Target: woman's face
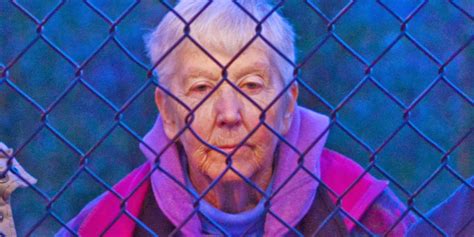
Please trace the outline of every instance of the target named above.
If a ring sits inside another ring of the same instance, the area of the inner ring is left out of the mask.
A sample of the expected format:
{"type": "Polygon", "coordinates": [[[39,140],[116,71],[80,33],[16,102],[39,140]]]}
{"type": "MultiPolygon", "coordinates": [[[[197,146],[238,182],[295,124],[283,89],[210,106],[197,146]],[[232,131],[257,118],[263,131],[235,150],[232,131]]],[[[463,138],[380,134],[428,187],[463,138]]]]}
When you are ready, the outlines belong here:
{"type": "MultiPolygon", "coordinates": [[[[232,166],[244,176],[250,178],[266,169],[271,168],[278,139],[266,126],[258,126],[262,112],[227,82],[223,82],[211,96],[206,97],[211,91],[222,79],[222,69],[200,50],[195,48],[185,51],[178,59],[174,69],[175,74],[168,78],[164,84],[172,93],[191,109],[197,107],[191,127],[202,140],[228,154],[237,149],[232,157],[232,166]],[[238,144],[255,129],[257,130],[238,149],[238,144]],[[203,104],[198,105],[204,99],[203,104]]],[[[277,70],[272,70],[270,61],[265,52],[251,47],[227,69],[229,81],[237,87],[264,110],[284,88],[283,81],[277,77],[277,70]]],[[[179,137],[187,156],[190,172],[196,172],[210,180],[217,178],[226,168],[226,155],[214,150],[202,143],[188,129],[179,137]]],[[[169,138],[173,138],[180,130],[186,127],[186,118],[189,112],[181,105],[158,88],[155,98],[164,123],[165,132],[169,138]]],[[[292,114],[298,92],[297,86],[293,85],[289,93],[285,93],[267,112],[265,116],[265,123],[283,136],[290,126],[292,114]]],[[[228,63],[232,55],[227,55],[217,51],[209,51],[223,66],[228,63]]],[[[223,177],[223,181],[237,181],[241,179],[230,170],[223,177]]]]}

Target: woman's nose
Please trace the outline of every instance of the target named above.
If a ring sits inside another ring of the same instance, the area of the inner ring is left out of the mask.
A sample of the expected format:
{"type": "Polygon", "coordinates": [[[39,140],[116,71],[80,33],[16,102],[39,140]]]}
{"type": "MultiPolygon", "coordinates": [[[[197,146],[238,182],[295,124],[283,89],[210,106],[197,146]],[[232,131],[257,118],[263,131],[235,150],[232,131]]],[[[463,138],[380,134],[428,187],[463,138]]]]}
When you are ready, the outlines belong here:
{"type": "Polygon", "coordinates": [[[242,105],[237,91],[229,85],[223,83],[218,91],[216,101],[215,107],[217,116],[217,123],[218,127],[233,128],[241,125],[242,121],[241,120],[242,105]]]}

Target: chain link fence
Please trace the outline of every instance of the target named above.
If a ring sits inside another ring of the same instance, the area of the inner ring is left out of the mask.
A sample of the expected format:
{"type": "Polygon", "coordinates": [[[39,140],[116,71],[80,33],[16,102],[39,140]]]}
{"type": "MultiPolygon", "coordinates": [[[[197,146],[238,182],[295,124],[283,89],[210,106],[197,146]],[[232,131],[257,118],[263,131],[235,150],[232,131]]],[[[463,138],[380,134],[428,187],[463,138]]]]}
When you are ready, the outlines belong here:
{"type": "MultiPolygon", "coordinates": [[[[444,199],[459,185],[473,186],[465,181],[474,174],[474,161],[472,152],[474,115],[473,109],[474,7],[470,1],[381,1],[275,1],[272,12],[279,11],[294,25],[298,37],[296,44],[298,52],[294,81],[298,82],[300,89],[299,104],[325,114],[331,118],[327,147],[351,157],[376,177],[390,181],[390,186],[416,216],[431,223],[423,214],[444,199]]],[[[137,148],[146,132],[152,125],[158,112],[153,101],[154,87],[164,89],[152,72],[155,65],[148,65],[142,37],[156,26],[167,12],[172,11],[176,1],[116,1],[112,7],[107,1],[4,1],[0,2],[0,140],[16,149],[14,155],[24,168],[39,180],[37,184],[14,194],[12,203],[19,236],[51,236],[95,197],[111,188],[122,177],[145,161],[137,148]]],[[[255,37],[265,40],[257,29],[255,37]]],[[[182,38],[193,39],[185,31],[182,38]]],[[[442,235],[443,230],[432,224],[442,235]]],[[[246,11],[236,0],[236,5],[246,11]]],[[[262,114],[269,108],[261,108],[262,114]]]]}

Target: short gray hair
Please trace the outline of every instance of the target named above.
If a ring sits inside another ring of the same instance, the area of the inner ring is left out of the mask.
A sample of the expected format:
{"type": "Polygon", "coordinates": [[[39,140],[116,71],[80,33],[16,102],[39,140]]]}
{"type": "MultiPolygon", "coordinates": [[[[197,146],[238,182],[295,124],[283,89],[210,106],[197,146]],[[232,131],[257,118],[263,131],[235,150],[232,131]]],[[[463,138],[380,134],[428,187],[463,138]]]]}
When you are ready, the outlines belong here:
{"type": "MultiPolygon", "coordinates": [[[[255,36],[257,23],[231,0],[214,0],[190,25],[190,34],[203,48],[211,50],[219,50],[234,55],[247,44],[250,39],[255,36]]],[[[147,51],[153,65],[162,58],[165,54],[184,34],[185,25],[173,12],[168,12],[160,23],[146,39],[147,51]]],[[[292,26],[277,12],[273,12],[262,25],[261,34],[293,64],[295,60],[294,33],[292,26]]],[[[292,65],[275,51],[265,44],[261,39],[257,39],[252,45],[257,46],[267,51],[273,65],[283,82],[287,85],[292,79],[294,70],[292,65]]],[[[210,2],[205,0],[181,0],[173,9],[188,22],[202,9],[210,2]]],[[[238,0],[237,2],[259,21],[269,13],[273,7],[264,0],[238,0]]],[[[176,52],[171,52],[163,62],[158,65],[156,69],[162,81],[171,75],[174,64],[175,60],[171,59],[176,52]]],[[[172,51],[178,51],[183,48],[183,43],[187,44],[191,42],[187,40],[172,51]]]]}

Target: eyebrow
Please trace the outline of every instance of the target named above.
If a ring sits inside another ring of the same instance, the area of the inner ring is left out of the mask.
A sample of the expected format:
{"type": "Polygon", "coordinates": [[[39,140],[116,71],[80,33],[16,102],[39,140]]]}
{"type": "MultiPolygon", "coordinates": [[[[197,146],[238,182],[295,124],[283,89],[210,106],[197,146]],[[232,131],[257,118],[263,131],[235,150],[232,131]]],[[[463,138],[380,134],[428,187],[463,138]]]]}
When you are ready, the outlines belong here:
{"type": "MultiPolygon", "coordinates": [[[[248,75],[255,72],[260,72],[264,73],[265,76],[269,74],[270,68],[269,64],[267,63],[261,62],[257,62],[249,65],[250,66],[245,67],[234,74],[236,78],[240,78],[246,75],[248,75]]],[[[192,67],[185,72],[184,75],[187,78],[191,78],[204,77],[209,79],[216,80],[216,81],[222,79],[221,74],[214,73],[207,70],[196,67],[192,67]]]]}
{"type": "Polygon", "coordinates": [[[201,69],[196,67],[192,67],[184,73],[184,76],[187,78],[191,78],[204,77],[209,79],[218,80],[220,77],[220,75],[218,75],[209,71],[201,69]]]}
{"type": "Polygon", "coordinates": [[[268,63],[261,62],[258,62],[254,63],[249,66],[245,67],[241,70],[240,70],[235,74],[236,78],[240,78],[246,75],[248,75],[255,72],[260,72],[264,73],[264,76],[268,76],[269,75],[270,67],[268,63]]]}

